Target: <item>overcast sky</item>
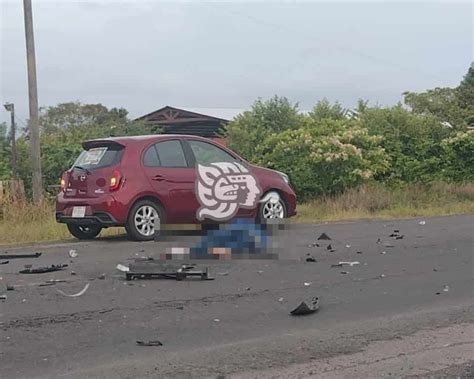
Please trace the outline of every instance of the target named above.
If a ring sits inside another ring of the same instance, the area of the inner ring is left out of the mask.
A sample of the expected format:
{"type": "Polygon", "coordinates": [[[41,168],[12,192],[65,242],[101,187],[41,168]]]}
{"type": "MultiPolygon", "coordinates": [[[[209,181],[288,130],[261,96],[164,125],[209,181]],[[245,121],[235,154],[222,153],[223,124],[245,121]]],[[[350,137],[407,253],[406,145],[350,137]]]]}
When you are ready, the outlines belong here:
{"type": "MultiPolygon", "coordinates": [[[[275,94],[286,96],[305,110],[309,109],[320,99],[339,100],[344,106],[353,106],[359,98],[370,100],[372,104],[391,105],[401,100],[401,93],[405,91],[419,91],[438,86],[457,86],[473,59],[473,7],[471,1],[417,2],[356,1],[270,2],[226,2],[90,1],[33,1],[33,7],[40,106],[50,106],[58,103],[77,100],[86,103],[101,103],[107,106],[125,107],[134,118],[166,105],[184,107],[228,117],[249,106],[257,97],[268,98],[275,94]]],[[[15,102],[20,126],[28,117],[26,62],[22,0],[1,0],[1,85],[0,102],[15,102]]],[[[8,113],[0,109],[0,121],[8,121],[8,113]]]]}

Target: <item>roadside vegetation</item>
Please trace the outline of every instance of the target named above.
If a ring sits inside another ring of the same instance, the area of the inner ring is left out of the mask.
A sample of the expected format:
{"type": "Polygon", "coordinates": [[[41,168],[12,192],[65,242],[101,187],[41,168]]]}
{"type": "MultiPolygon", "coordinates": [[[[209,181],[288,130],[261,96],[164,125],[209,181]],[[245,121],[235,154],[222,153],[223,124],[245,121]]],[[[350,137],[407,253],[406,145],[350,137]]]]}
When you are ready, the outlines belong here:
{"type": "MultiPolygon", "coordinates": [[[[391,107],[372,106],[361,99],[355,108],[348,109],[324,99],[316,103],[311,112],[303,112],[286,98],[276,96],[267,100],[257,100],[250,109],[234,118],[228,126],[225,135],[230,147],[251,162],[287,173],[299,199],[299,214],[296,220],[301,222],[378,217],[400,217],[440,215],[474,212],[474,66],[473,64],[456,88],[437,88],[420,93],[404,92],[404,102],[391,107]]],[[[154,134],[160,131],[142,123],[130,120],[124,108],[108,108],[100,104],[82,104],[77,102],[42,108],[40,112],[42,163],[45,186],[58,185],[61,174],[70,167],[81,150],[81,142],[87,139],[112,136],[154,134]]],[[[0,205],[0,244],[64,239],[69,237],[66,227],[55,223],[53,202],[50,198],[41,205],[33,206],[27,200],[14,205],[7,201],[0,205]]],[[[19,176],[25,184],[27,194],[31,193],[31,164],[28,130],[24,129],[17,142],[19,176]]],[[[10,144],[6,123],[0,125],[0,180],[11,179],[10,144]]],[[[122,229],[109,229],[102,234],[118,234],[122,229]]]]}

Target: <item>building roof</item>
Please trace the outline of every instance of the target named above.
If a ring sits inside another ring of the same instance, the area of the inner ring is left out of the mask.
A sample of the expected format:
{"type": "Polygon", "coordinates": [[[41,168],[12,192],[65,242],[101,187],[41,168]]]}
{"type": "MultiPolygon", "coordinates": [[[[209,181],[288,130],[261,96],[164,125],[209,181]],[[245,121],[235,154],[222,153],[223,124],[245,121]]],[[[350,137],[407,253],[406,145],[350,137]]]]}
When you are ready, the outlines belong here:
{"type": "Polygon", "coordinates": [[[153,112],[147,114],[136,119],[137,120],[143,120],[145,123],[162,128],[164,134],[187,134],[196,135],[204,137],[215,137],[219,135],[219,132],[229,121],[225,119],[186,110],[169,106],[166,106],[153,112]]]}

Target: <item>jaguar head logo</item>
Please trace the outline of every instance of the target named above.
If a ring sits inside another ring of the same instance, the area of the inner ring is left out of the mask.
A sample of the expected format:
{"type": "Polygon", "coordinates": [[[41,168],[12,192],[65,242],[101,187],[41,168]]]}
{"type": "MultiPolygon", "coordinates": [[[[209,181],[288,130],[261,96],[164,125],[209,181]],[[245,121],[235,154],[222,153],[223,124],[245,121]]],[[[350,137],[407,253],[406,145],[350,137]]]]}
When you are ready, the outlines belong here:
{"type": "Polygon", "coordinates": [[[202,220],[208,218],[219,221],[224,221],[234,217],[240,207],[247,208],[255,208],[258,196],[262,193],[254,176],[242,165],[236,162],[216,162],[206,166],[199,164],[197,168],[197,186],[196,190],[198,199],[201,205],[197,212],[197,219],[202,220]]]}

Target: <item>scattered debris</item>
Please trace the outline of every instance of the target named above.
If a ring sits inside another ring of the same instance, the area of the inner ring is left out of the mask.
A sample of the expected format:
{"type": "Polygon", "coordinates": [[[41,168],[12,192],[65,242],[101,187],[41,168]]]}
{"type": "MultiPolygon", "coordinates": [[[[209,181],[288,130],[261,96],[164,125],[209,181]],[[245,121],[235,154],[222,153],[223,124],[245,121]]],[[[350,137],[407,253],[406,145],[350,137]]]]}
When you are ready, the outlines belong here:
{"type": "Polygon", "coordinates": [[[159,278],[168,279],[183,280],[189,277],[198,277],[202,280],[214,280],[210,273],[208,266],[201,270],[197,270],[194,265],[187,265],[185,264],[178,268],[174,265],[169,266],[163,265],[158,265],[150,262],[150,264],[141,263],[140,265],[135,265],[131,266],[130,271],[125,273],[126,275],[126,280],[141,279],[155,279],[159,278]]]}
{"type": "Polygon", "coordinates": [[[70,274],[72,275],[76,275],[76,272],[75,271],[71,271],[70,274]]]}
{"type": "Polygon", "coordinates": [[[246,291],[250,291],[251,289],[251,287],[246,287],[245,289],[246,291]]]}
{"type": "Polygon", "coordinates": [[[329,250],[333,250],[333,248],[331,244],[329,244],[326,249],[329,250]]]}
{"type": "Polygon", "coordinates": [[[308,302],[302,301],[297,307],[290,312],[290,314],[295,316],[306,315],[311,314],[315,312],[319,309],[319,299],[318,297],[314,297],[308,302]]]}
{"type": "Polygon", "coordinates": [[[30,254],[10,254],[6,253],[4,254],[0,254],[0,259],[7,259],[26,258],[37,258],[41,256],[43,254],[40,252],[36,252],[38,253],[30,254]]]}
{"type": "Polygon", "coordinates": [[[304,282],[304,286],[310,286],[312,283],[313,282],[304,282]]]}
{"type": "Polygon", "coordinates": [[[386,255],[386,251],[383,251],[379,254],[386,255]]]}
{"type": "Polygon", "coordinates": [[[389,235],[389,237],[391,237],[395,239],[403,239],[404,235],[400,234],[400,231],[398,230],[394,230],[392,234],[389,235]]]}
{"type": "Polygon", "coordinates": [[[124,265],[120,264],[119,263],[116,267],[116,269],[122,272],[129,272],[130,270],[130,268],[124,265]]]}
{"type": "Polygon", "coordinates": [[[352,246],[348,244],[344,246],[347,248],[350,248],[352,246]]]}
{"type": "Polygon", "coordinates": [[[318,238],[318,240],[331,240],[331,239],[326,233],[322,233],[318,238]]]}
{"type": "Polygon", "coordinates": [[[14,290],[14,286],[12,285],[7,285],[6,288],[7,291],[13,291],[14,290]]]}
{"type": "Polygon", "coordinates": [[[229,273],[227,272],[219,272],[218,275],[223,276],[228,276],[229,273]]]}
{"type": "Polygon", "coordinates": [[[71,258],[76,258],[78,255],[77,251],[73,249],[69,250],[69,253],[68,253],[71,258]]]}
{"type": "Polygon", "coordinates": [[[6,300],[7,299],[7,295],[3,294],[1,295],[0,296],[0,300],[6,300]]]}
{"type": "Polygon", "coordinates": [[[317,261],[311,254],[307,253],[306,256],[305,261],[308,262],[317,262],[317,261]]]}
{"type": "Polygon", "coordinates": [[[89,287],[90,283],[86,283],[85,287],[82,290],[75,294],[68,294],[59,289],[56,291],[65,296],[72,297],[77,297],[82,295],[86,292],[89,287]]]}
{"type": "Polygon", "coordinates": [[[424,225],[427,223],[425,222],[427,221],[423,220],[419,222],[420,225],[424,225]]]}
{"type": "Polygon", "coordinates": [[[448,292],[449,290],[449,286],[447,285],[445,285],[443,289],[443,292],[448,292]]]}
{"type": "Polygon", "coordinates": [[[107,274],[103,273],[101,274],[96,278],[100,280],[105,280],[106,276],[106,275],[107,274]]]}
{"type": "Polygon", "coordinates": [[[179,306],[175,308],[179,310],[184,310],[184,307],[183,306],[179,306]]]}
{"type": "Polygon", "coordinates": [[[383,241],[382,246],[387,247],[394,247],[396,246],[388,242],[384,242],[383,241]]]}
{"type": "Polygon", "coordinates": [[[163,346],[162,342],[161,342],[157,340],[151,340],[149,341],[136,341],[136,344],[139,346],[147,346],[151,347],[156,346],[163,346]]]}
{"type": "Polygon", "coordinates": [[[281,296],[278,300],[279,302],[283,302],[284,300],[283,296],[282,298],[281,296]]]}
{"type": "Polygon", "coordinates": [[[382,243],[381,242],[381,240],[379,237],[376,242],[378,244],[382,243]]]}
{"type": "Polygon", "coordinates": [[[355,265],[359,265],[361,263],[358,261],[354,261],[350,262],[339,262],[339,265],[347,265],[351,266],[351,267],[355,265]]]}
{"type": "Polygon", "coordinates": [[[261,274],[265,271],[261,270],[258,270],[257,273],[259,274],[261,274]]]}
{"type": "Polygon", "coordinates": [[[61,279],[50,279],[45,282],[47,283],[65,283],[69,281],[62,279],[61,279]]]}
{"type": "Polygon", "coordinates": [[[356,254],[363,254],[363,252],[361,251],[357,251],[356,254]]]}
{"type": "Polygon", "coordinates": [[[317,243],[310,243],[312,244],[308,244],[307,247],[317,247],[321,246],[317,243]]]}
{"type": "Polygon", "coordinates": [[[68,267],[68,265],[66,264],[60,264],[56,265],[52,264],[54,265],[35,268],[31,268],[31,266],[29,265],[25,265],[25,269],[24,270],[20,270],[19,273],[24,274],[36,274],[45,273],[63,270],[64,269],[68,267]]]}
{"type": "Polygon", "coordinates": [[[435,272],[439,271],[435,268],[433,268],[433,271],[435,272]]]}
{"type": "Polygon", "coordinates": [[[346,271],[342,271],[339,273],[344,274],[348,274],[351,272],[346,271]]]}
{"type": "Polygon", "coordinates": [[[102,310],[97,313],[101,313],[100,314],[108,313],[114,310],[113,308],[110,309],[102,310]]]}
{"type": "Polygon", "coordinates": [[[385,277],[385,274],[379,274],[381,275],[378,277],[383,278],[385,277]]]}
{"type": "Polygon", "coordinates": [[[341,267],[344,266],[340,263],[336,264],[331,264],[332,269],[333,268],[337,267],[341,267]]]}
{"type": "Polygon", "coordinates": [[[216,322],[220,322],[220,319],[217,318],[212,321],[216,322]]]}
{"type": "Polygon", "coordinates": [[[440,292],[436,292],[436,295],[440,295],[441,293],[440,292]]]}
{"type": "Polygon", "coordinates": [[[6,261],[2,261],[1,260],[0,265],[4,265],[9,263],[9,260],[4,260],[6,261]]]}

